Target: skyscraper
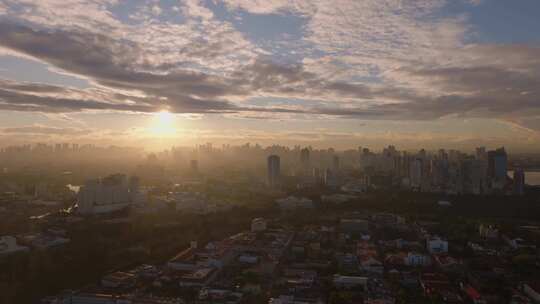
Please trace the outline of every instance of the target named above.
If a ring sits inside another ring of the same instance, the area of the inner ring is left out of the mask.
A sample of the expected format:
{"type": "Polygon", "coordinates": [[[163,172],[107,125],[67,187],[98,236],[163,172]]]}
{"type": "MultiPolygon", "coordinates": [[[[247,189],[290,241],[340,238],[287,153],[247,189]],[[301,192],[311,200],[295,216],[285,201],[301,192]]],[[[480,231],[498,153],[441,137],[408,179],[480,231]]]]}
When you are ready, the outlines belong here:
{"type": "Polygon", "coordinates": [[[310,157],[310,152],[308,148],[305,148],[300,151],[300,161],[303,166],[307,166],[309,165],[310,157]]]}
{"type": "Polygon", "coordinates": [[[507,155],[504,147],[488,152],[488,174],[490,178],[498,180],[505,180],[507,175],[507,155]]]}
{"type": "Polygon", "coordinates": [[[280,157],[276,155],[271,155],[267,158],[268,172],[268,185],[272,188],[276,188],[279,186],[280,170],[280,157]]]}
{"type": "Polygon", "coordinates": [[[190,163],[190,171],[193,173],[198,173],[199,166],[198,165],[198,160],[191,160],[190,163]]]}
{"type": "Polygon", "coordinates": [[[503,147],[487,153],[488,163],[488,175],[489,181],[491,185],[491,189],[499,191],[505,187],[507,179],[507,155],[503,147]]]}
{"type": "Polygon", "coordinates": [[[522,168],[516,168],[515,170],[514,168],[513,179],[513,191],[514,195],[522,195],[524,194],[525,180],[525,174],[522,168]]]}
{"type": "Polygon", "coordinates": [[[410,164],[410,184],[412,188],[420,189],[422,184],[423,170],[423,160],[420,158],[415,158],[410,164]]]}
{"type": "Polygon", "coordinates": [[[486,160],[487,158],[486,148],[484,147],[480,147],[476,148],[476,159],[481,160],[486,160]]]}
{"type": "Polygon", "coordinates": [[[335,155],[333,157],[333,171],[335,172],[339,172],[340,168],[340,161],[339,156],[335,155]]]}
{"type": "Polygon", "coordinates": [[[128,206],[132,203],[131,198],[130,191],[138,191],[139,180],[136,178],[131,179],[128,185],[127,177],[122,174],[114,174],[101,179],[92,180],[86,181],[85,185],[80,188],[77,201],[78,207],[77,212],[81,214],[91,214],[108,213],[122,209],[128,206]]]}

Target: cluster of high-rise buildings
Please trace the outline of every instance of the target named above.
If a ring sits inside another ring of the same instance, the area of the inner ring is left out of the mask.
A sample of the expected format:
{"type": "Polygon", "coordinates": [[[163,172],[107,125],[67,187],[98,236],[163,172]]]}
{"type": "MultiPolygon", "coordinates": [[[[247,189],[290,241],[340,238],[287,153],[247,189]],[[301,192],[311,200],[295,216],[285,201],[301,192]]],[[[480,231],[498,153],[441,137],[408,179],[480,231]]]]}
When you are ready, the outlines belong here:
{"type": "MultiPolygon", "coordinates": [[[[310,151],[307,147],[300,151],[296,173],[299,177],[310,177],[314,184],[321,184],[329,186],[337,186],[353,179],[349,173],[353,172],[362,176],[361,181],[367,188],[371,186],[392,186],[424,192],[438,192],[450,194],[509,194],[520,195],[524,194],[525,180],[524,171],[518,168],[513,171],[513,177],[508,176],[508,157],[504,148],[488,151],[483,147],[477,148],[474,155],[467,154],[456,150],[429,152],[423,149],[415,153],[399,151],[393,146],[389,146],[378,153],[373,152],[366,148],[357,148],[357,162],[347,170],[343,171],[340,165],[340,158],[337,153],[332,158],[331,164],[326,164],[326,169],[321,169],[310,160],[310,151]]],[[[287,170],[280,169],[280,157],[274,154],[268,157],[268,185],[273,188],[280,187],[280,173],[287,170]]]]}
{"type": "Polygon", "coordinates": [[[71,144],[69,143],[60,143],[52,144],[38,143],[34,145],[29,144],[17,146],[9,146],[0,150],[1,153],[11,154],[9,153],[27,153],[31,152],[38,153],[55,153],[74,152],[87,150],[100,149],[94,145],[90,144],[80,145],[76,143],[71,144]]]}
{"type": "MultiPolygon", "coordinates": [[[[285,171],[290,173],[297,177],[299,187],[323,185],[336,187],[339,186],[340,175],[340,157],[333,151],[330,152],[330,157],[325,157],[330,160],[321,161],[321,157],[319,157],[319,162],[313,161],[310,148],[304,148],[299,151],[299,159],[297,162],[293,162],[293,168],[285,171]]],[[[275,189],[280,187],[282,183],[281,174],[282,174],[281,165],[281,157],[275,154],[271,154],[267,159],[268,167],[268,184],[270,187],[275,189]]]]}
{"type": "MultiPolygon", "coordinates": [[[[416,154],[400,153],[391,146],[383,151],[382,157],[390,161],[386,165],[387,172],[393,173],[399,177],[402,185],[415,190],[430,192],[442,192],[454,194],[479,194],[506,193],[523,194],[524,183],[523,170],[515,170],[515,175],[523,177],[513,180],[508,177],[507,154],[504,148],[488,151],[483,147],[477,148],[475,155],[470,155],[454,150],[446,151],[441,149],[437,153],[429,154],[422,150],[416,154]]],[[[368,169],[370,165],[369,159],[367,163],[361,161],[368,169]]],[[[369,158],[369,151],[361,159],[369,158]]]]}
{"type": "Polygon", "coordinates": [[[33,162],[53,160],[54,161],[64,161],[70,159],[86,159],[90,160],[98,158],[120,157],[127,158],[138,157],[145,150],[137,148],[129,147],[111,146],[105,147],[92,144],[62,143],[52,144],[39,143],[32,144],[8,146],[0,148],[0,160],[8,162],[24,160],[33,162]]]}

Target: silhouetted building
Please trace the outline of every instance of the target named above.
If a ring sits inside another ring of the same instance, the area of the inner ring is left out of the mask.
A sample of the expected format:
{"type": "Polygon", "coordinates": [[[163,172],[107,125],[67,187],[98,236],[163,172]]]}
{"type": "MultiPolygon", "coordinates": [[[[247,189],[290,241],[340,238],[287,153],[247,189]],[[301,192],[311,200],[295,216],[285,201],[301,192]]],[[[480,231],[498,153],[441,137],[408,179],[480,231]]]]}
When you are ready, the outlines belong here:
{"type": "Polygon", "coordinates": [[[525,180],[525,174],[522,168],[515,168],[513,174],[513,191],[514,195],[522,195],[524,194],[525,180]]]}
{"type": "Polygon", "coordinates": [[[340,160],[338,156],[336,155],[334,155],[333,158],[333,171],[335,172],[339,172],[340,168],[340,160]]]}
{"type": "Polygon", "coordinates": [[[302,169],[306,170],[309,169],[310,159],[310,150],[307,148],[305,148],[300,151],[300,161],[302,168],[302,169]]]}
{"type": "Polygon", "coordinates": [[[488,152],[488,176],[495,179],[499,180],[506,179],[507,173],[507,155],[504,147],[488,152]]]}
{"type": "Polygon", "coordinates": [[[503,147],[487,153],[488,159],[488,177],[490,181],[492,190],[501,191],[506,187],[507,183],[507,155],[505,149],[503,147]]]}
{"type": "Polygon", "coordinates": [[[411,187],[419,190],[422,184],[423,170],[423,160],[420,158],[418,158],[413,160],[410,164],[410,183],[411,187]]]}
{"type": "Polygon", "coordinates": [[[199,169],[199,167],[198,160],[191,160],[190,163],[190,171],[193,173],[197,173],[199,169]]]}
{"type": "Polygon", "coordinates": [[[276,188],[279,186],[280,172],[280,157],[276,155],[271,155],[267,158],[268,172],[268,185],[272,188],[276,188]]]}
{"type": "Polygon", "coordinates": [[[486,148],[484,147],[480,147],[476,148],[476,159],[481,160],[487,160],[487,155],[486,148]]]}

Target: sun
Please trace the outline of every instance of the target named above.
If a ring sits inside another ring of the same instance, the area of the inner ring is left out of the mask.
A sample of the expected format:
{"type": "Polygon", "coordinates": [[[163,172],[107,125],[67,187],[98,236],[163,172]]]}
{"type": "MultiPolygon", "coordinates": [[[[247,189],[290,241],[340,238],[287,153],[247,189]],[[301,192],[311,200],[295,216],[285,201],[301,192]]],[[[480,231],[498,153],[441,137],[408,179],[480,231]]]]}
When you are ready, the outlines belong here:
{"type": "Polygon", "coordinates": [[[174,117],[170,112],[164,111],[160,111],[162,112],[158,112],[158,118],[160,125],[167,126],[172,126],[173,124],[174,117]]]}
{"type": "Polygon", "coordinates": [[[176,130],[175,127],[175,116],[171,113],[167,111],[161,111],[156,113],[155,112],[153,126],[151,130],[153,134],[162,136],[166,135],[170,135],[174,134],[176,130]]]}

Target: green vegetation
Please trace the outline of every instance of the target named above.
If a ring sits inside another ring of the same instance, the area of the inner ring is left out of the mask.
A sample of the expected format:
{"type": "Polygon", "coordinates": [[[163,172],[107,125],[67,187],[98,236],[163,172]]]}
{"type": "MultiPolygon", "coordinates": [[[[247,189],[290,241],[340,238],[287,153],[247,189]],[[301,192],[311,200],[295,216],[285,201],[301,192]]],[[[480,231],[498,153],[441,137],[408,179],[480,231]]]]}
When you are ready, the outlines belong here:
{"type": "Polygon", "coordinates": [[[141,263],[163,263],[188,246],[191,240],[197,240],[203,244],[248,229],[252,218],[266,215],[260,210],[241,208],[235,208],[230,211],[204,216],[168,213],[134,216],[130,221],[116,224],[108,224],[99,219],[90,219],[72,226],[69,230],[69,237],[73,241],[63,248],[40,251],[34,250],[28,253],[9,256],[0,259],[0,303],[32,303],[44,296],[57,293],[64,289],[78,289],[90,283],[98,281],[102,275],[111,271],[129,268],[141,263]]]}

